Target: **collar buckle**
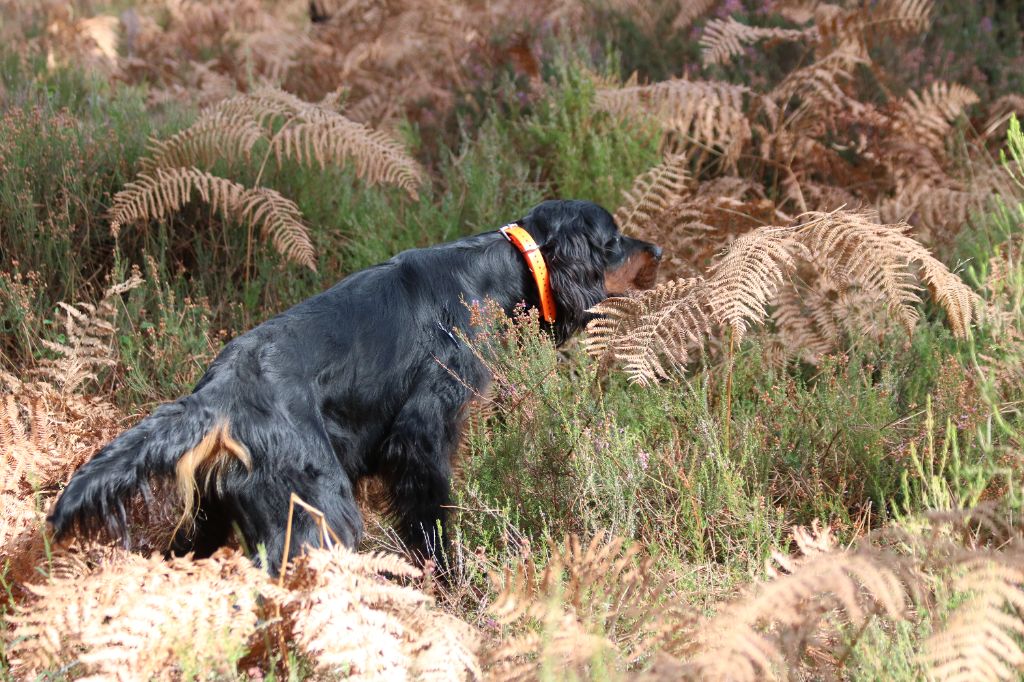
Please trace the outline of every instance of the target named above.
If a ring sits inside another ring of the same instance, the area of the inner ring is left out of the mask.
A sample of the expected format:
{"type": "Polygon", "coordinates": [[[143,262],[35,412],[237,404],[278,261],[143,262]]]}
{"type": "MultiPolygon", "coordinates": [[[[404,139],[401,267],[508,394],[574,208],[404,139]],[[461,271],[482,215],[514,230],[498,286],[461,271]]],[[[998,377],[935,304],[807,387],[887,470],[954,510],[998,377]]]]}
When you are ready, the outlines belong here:
{"type": "Polygon", "coordinates": [[[510,230],[517,228],[523,229],[515,223],[511,223],[498,229],[506,239],[509,242],[517,246],[524,255],[535,251],[539,251],[540,246],[535,242],[528,246],[517,244],[512,238],[509,233],[510,230]]]}
{"type": "Polygon", "coordinates": [[[548,270],[539,246],[529,233],[521,226],[515,223],[510,223],[498,229],[506,240],[520,251],[523,256],[537,286],[540,300],[541,317],[548,323],[554,323],[556,316],[556,307],[554,297],[551,289],[548,270]]]}

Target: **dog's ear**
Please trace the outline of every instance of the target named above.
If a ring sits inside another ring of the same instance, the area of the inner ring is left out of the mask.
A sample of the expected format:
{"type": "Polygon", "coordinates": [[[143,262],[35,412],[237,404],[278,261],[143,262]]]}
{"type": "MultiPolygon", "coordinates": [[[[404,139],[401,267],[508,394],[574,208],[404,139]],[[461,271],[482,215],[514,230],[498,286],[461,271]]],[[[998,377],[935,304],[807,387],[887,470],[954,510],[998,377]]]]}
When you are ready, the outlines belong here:
{"type": "Polygon", "coordinates": [[[554,330],[557,342],[561,344],[595,317],[587,310],[606,298],[604,279],[604,258],[600,247],[594,243],[595,231],[590,221],[604,218],[605,211],[592,203],[579,201],[549,201],[540,205],[522,221],[529,231],[539,238],[540,247],[548,268],[551,286],[556,302],[556,319],[554,330]]]}

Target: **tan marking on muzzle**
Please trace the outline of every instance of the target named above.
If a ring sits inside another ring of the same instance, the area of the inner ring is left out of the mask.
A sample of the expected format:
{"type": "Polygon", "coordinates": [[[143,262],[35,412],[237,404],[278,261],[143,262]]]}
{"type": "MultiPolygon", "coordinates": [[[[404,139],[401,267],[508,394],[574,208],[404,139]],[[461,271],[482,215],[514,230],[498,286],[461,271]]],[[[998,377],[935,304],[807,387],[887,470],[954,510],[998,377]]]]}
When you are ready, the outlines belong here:
{"type": "Polygon", "coordinates": [[[643,250],[634,253],[620,266],[614,270],[605,273],[605,288],[609,295],[617,295],[626,293],[632,290],[645,290],[653,287],[656,280],[659,262],[649,251],[643,250]]]}

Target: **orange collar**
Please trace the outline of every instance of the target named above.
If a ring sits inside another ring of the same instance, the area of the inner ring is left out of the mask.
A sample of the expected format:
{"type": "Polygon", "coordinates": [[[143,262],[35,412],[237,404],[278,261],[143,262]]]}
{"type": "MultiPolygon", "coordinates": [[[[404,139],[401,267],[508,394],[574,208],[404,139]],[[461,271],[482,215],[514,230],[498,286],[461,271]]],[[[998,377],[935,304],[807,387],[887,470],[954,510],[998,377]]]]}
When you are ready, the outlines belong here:
{"type": "Polygon", "coordinates": [[[555,304],[550,282],[547,266],[537,244],[529,233],[523,228],[513,223],[503,227],[499,230],[523,255],[537,285],[540,300],[542,317],[547,323],[555,323],[555,304]]]}

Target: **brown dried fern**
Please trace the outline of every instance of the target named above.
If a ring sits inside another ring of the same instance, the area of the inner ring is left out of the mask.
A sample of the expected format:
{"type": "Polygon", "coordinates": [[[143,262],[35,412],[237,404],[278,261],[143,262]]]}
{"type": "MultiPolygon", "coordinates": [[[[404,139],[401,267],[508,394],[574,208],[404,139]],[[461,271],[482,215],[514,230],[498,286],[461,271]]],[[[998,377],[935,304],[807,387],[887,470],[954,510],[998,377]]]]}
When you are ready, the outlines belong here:
{"type": "Polygon", "coordinates": [[[716,0],[680,0],[679,5],[679,9],[671,25],[673,30],[678,31],[682,31],[688,28],[698,19],[703,15],[710,11],[716,3],[716,0]]]}
{"type": "MultiPolygon", "coordinates": [[[[778,553],[774,555],[782,570],[773,570],[774,578],[731,602],[712,617],[694,624],[692,632],[694,637],[681,651],[685,662],[677,671],[688,679],[751,681],[799,676],[808,670],[804,667],[807,652],[812,650],[829,652],[837,647],[828,635],[846,627],[858,628],[875,614],[895,621],[904,619],[919,592],[919,578],[911,561],[892,552],[880,551],[866,544],[855,550],[833,551],[827,538],[797,528],[795,534],[804,555],[796,560],[778,553]]],[[[835,659],[842,655],[842,643],[839,650],[828,657],[835,659]]]]}
{"type": "Polygon", "coordinates": [[[919,95],[913,91],[909,92],[905,100],[899,103],[899,109],[895,119],[895,130],[905,137],[940,153],[944,152],[952,128],[951,124],[971,105],[979,102],[978,96],[970,89],[961,85],[942,82],[935,82],[919,95]]]}
{"type": "Polygon", "coordinates": [[[734,166],[751,135],[750,124],[744,112],[744,98],[748,91],[745,87],[718,81],[694,81],[675,79],[652,84],[598,89],[596,95],[596,107],[617,116],[649,115],[658,122],[681,151],[688,150],[691,154],[696,150],[702,156],[716,151],[721,154],[728,165],[734,166]]]}
{"type": "Polygon", "coordinates": [[[115,336],[118,311],[116,303],[121,295],[141,285],[143,281],[138,271],[134,270],[127,281],[108,287],[98,305],[87,303],[77,303],[73,305],[62,302],[57,304],[63,313],[64,341],[42,340],[43,345],[58,357],[43,360],[33,374],[47,378],[56,383],[66,393],[77,392],[87,381],[96,381],[98,370],[116,365],[118,354],[115,336]]]}
{"type": "Polygon", "coordinates": [[[721,195],[716,189],[706,193],[703,185],[698,195],[675,202],[654,219],[637,228],[636,236],[660,245],[665,252],[658,273],[665,278],[702,276],[717,255],[734,242],[736,238],[754,229],[775,222],[776,216],[773,202],[767,199],[753,199],[748,201],[721,195]]]}
{"type": "Polygon", "coordinates": [[[316,255],[307,230],[302,221],[302,215],[296,204],[276,191],[266,187],[256,187],[245,191],[240,203],[241,217],[257,226],[261,226],[264,235],[269,236],[278,252],[286,258],[316,271],[316,255]]]}
{"type": "Polygon", "coordinates": [[[1024,592],[1020,589],[1024,581],[1024,566],[1019,555],[1009,562],[1003,556],[982,554],[963,563],[948,586],[955,593],[970,594],[969,598],[956,608],[947,622],[924,642],[918,660],[929,671],[929,679],[960,682],[970,680],[1017,680],[1024,663],[1024,652],[1019,641],[1024,634],[1024,620],[1019,616],[1024,610],[1024,592]]]}
{"type": "Polygon", "coordinates": [[[619,229],[626,234],[636,232],[637,228],[653,220],[679,198],[688,193],[687,175],[688,156],[684,154],[673,154],[667,156],[661,163],[636,178],[631,189],[623,192],[623,202],[615,212],[614,216],[619,229]]]}
{"type": "Polygon", "coordinates": [[[933,0],[882,0],[874,3],[865,3],[859,7],[846,10],[836,8],[831,11],[817,11],[816,24],[820,38],[820,51],[827,52],[841,45],[858,45],[858,51],[866,55],[866,46],[878,44],[883,39],[906,37],[925,31],[930,24],[934,4],[933,0]]]}
{"type": "Polygon", "coordinates": [[[595,307],[594,312],[604,316],[589,325],[586,346],[592,356],[625,362],[630,379],[643,383],[667,379],[688,361],[693,343],[704,339],[715,324],[726,325],[739,341],[750,325],[764,322],[770,304],[787,273],[793,270],[800,256],[844,290],[854,285],[884,300],[891,315],[901,321],[909,335],[917,319],[918,286],[912,267],[931,291],[934,301],[944,309],[955,336],[966,337],[979,300],[975,293],[907,233],[907,225],[879,225],[862,213],[836,211],[832,213],[813,213],[802,216],[792,226],[758,228],[738,239],[710,271],[709,279],[670,282],[633,298],[611,298],[595,307]]]}
{"type": "Polygon", "coordinates": [[[248,558],[236,551],[223,551],[209,559],[194,562],[189,559],[165,560],[125,554],[119,562],[93,569],[56,570],[50,582],[29,588],[36,598],[10,617],[16,636],[8,649],[14,669],[25,675],[77,661],[88,672],[102,679],[178,679],[184,662],[202,671],[230,675],[259,629],[258,593],[269,594],[272,588],[266,575],[254,567],[248,558]]]}
{"type": "Polygon", "coordinates": [[[621,363],[630,379],[642,384],[675,378],[681,375],[694,350],[703,348],[711,334],[714,319],[710,309],[708,285],[702,278],[670,281],[634,297],[615,297],[607,299],[591,310],[600,316],[588,325],[584,346],[590,356],[621,363]]]}
{"type": "Polygon", "coordinates": [[[116,236],[124,224],[134,221],[164,218],[177,211],[189,201],[194,193],[224,215],[261,226],[263,233],[271,239],[282,255],[315,271],[316,267],[315,252],[306,227],[301,221],[301,213],[295,203],[271,189],[263,187],[249,189],[238,183],[195,168],[158,169],[152,174],[144,173],[115,195],[111,215],[111,228],[116,236]]]}
{"type": "Polygon", "coordinates": [[[825,272],[842,286],[854,283],[867,290],[883,295],[891,312],[902,322],[910,334],[920,315],[913,306],[919,298],[909,268],[915,267],[921,280],[927,285],[934,299],[946,311],[948,324],[958,338],[966,338],[979,298],[959,277],[952,273],[923,246],[907,234],[907,225],[880,225],[873,222],[869,214],[838,211],[830,213],[810,213],[805,216],[806,221],[797,228],[797,237],[804,242],[811,253],[825,260],[825,272]]]}
{"type": "Polygon", "coordinates": [[[760,228],[736,240],[722,258],[711,267],[708,285],[710,291],[708,302],[718,320],[729,328],[736,343],[740,342],[751,323],[760,323],[767,315],[767,306],[788,273],[796,267],[796,258],[805,253],[803,246],[788,228],[760,228]]]}
{"type": "Polygon", "coordinates": [[[798,107],[778,122],[789,126],[795,125],[795,121],[829,116],[830,112],[840,111],[857,113],[862,110],[862,105],[845,91],[844,85],[851,80],[854,69],[859,65],[868,63],[866,58],[854,50],[842,48],[833,51],[805,67],[792,71],[767,95],[768,99],[785,108],[795,102],[798,107]]]}
{"type": "Polygon", "coordinates": [[[383,132],[376,131],[336,113],[320,110],[314,120],[301,122],[285,127],[273,139],[272,150],[277,160],[292,159],[305,164],[317,163],[322,169],[331,164],[353,164],[358,177],[372,184],[390,184],[405,190],[413,199],[417,199],[417,188],[421,183],[422,172],[415,161],[410,158],[402,147],[383,132]]]}
{"type": "Polygon", "coordinates": [[[215,108],[204,113],[190,126],[166,140],[151,140],[145,157],[140,160],[141,173],[152,174],[158,169],[167,169],[179,167],[209,167],[221,160],[231,163],[250,158],[251,152],[258,141],[264,138],[264,131],[254,116],[244,113],[227,113],[215,108]]]}
{"type": "Polygon", "coordinates": [[[353,164],[356,176],[371,184],[389,184],[399,187],[415,198],[424,173],[399,144],[384,134],[335,112],[332,96],[319,103],[310,103],[277,88],[265,87],[253,93],[230,98],[205,111],[193,125],[164,141],[152,141],[149,156],[140,161],[141,175],[115,196],[111,226],[115,236],[127,221],[162,218],[182,208],[194,192],[225,215],[260,226],[265,237],[270,238],[282,256],[316,271],[316,254],[297,206],[274,190],[260,186],[248,189],[236,182],[203,171],[222,159],[230,164],[249,158],[256,144],[264,143],[279,165],[287,160],[322,167],[353,164]]]}
{"type": "Polygon", "coordinates": [[[650,557],[641,558],[640,546],[599,534],[586,544],[573,535],[560,545],[549,543],[550,559],[538,575],[532,557],[526,556],[522,562],[499,577],[492,575],[492,582],[499,592],[490,610],[499,623],[526,631],[505,639],[487,654],[487,665],[492,678],[504,680],[534,680],[545,665],[557,665],[560,670],[582,674],[597,653],[614,653],[627,666],[642,660],[669,639],[682,615],[673,608],[654,608],[661,599],[665,584],[655,573],[650,557]],[[541,625],[540,632],[526,626],[532,623],[541,625]]]}
{"type": "Polygon", "coordinates": [[[480,679],[481,674],[476,655],[477,642],[475,634],[465,623],[434,608],[431,598],[418,590],[394,582],[394,578],[416,578],[422,572],[394,554],[357,554],[339,545],[334,548],[311,551],[289,567],[286,585],[292,592],[284,599],[285,617],[290,623],[294,640],[314,661],[318,670],[324,674],[344,673],[347,679],[390,679],[412,675],[419,679],[442,680],[480,679]]]}
{"type": "Polygon", "coordinates": [[[705,65],[729,63],[732,58],[743,53],[744,47],[764,40],[785,41],[795,41],[816,37],[816,29],[803,30],[760,27],[749,26],[730,17],[726,19],[713,19],[707,23],[700,40],[702,61],[705,65]]]}
{"type": "Polygon", "coordinates": [[[825,354],[836,348],[840,339],[840,330],[831,314],[831,306],[826,298],[813,295],[819,293],[817,289],[806,290],[794,286],[781,288],[773,302],[774,308],[771,315],[775,333],[774,338],[769,335],[769,341],[777,341],[780,346],[778,350],[778,364],[783,364],[791,358],[796,357],[813,365],[817,364],[825,354]]]}

